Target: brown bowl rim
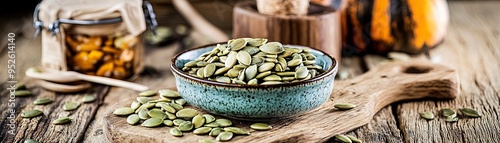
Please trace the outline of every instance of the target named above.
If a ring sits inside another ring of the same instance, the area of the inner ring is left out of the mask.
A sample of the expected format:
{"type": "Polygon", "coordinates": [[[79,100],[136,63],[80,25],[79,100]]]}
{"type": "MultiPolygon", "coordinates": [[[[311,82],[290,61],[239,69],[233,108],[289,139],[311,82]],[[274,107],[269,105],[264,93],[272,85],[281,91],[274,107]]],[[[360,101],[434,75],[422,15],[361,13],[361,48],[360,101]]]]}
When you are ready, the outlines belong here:
{"type": "Polygon", "coordinates": [[[298,46],[307,47],[320,52],[328,57],[333,60],[332,61],[334,66],[330,66],[330,68],[321,74],[313,78],[306,80],[295,82],[288,83],[284,84],[259,85],[236,84],[232,84],[224,83],[213,81],[202,79],[197,77],[191,76],[187,74],[180,69],[175,66],[175,62],[178,57],[183,54],[187,52],[196,50],[209,47],[211,46],[215,46],[218,44],[224,44],[227,42],[222,42],[220,43],[216,43],[199,46],[195,48],[188,49],[176,54],[171,60],[171,70],[176,74],[185,78],[206,84],[220,86],[224,87],[243,88],[264,88],[285,87],[289,87],[307,84],[310,83],[323,79],[336,73],[335,71],[337,71],[338,67],[338,61],[330,55],[325,53],[324,51],[307,46],[297,45],[289,45],[292,46],[298,46]]]}

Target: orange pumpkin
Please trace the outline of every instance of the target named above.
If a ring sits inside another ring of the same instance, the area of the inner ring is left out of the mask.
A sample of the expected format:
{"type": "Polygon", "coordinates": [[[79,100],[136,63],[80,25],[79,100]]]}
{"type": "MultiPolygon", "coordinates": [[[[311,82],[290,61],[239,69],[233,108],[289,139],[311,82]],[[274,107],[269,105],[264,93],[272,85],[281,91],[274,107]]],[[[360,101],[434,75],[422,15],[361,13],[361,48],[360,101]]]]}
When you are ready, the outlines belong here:
{"type": "Polygon", "coordinates": [[[344,53],[363,53],[367,52],[384,53],[391,51],[399,51],[414,54],[420,53],[436,46],[442,41],[447,29],[449,16],[447,2],[444,0],[343,0],[346,7],[342,8],[342,33],[344,53]]]}

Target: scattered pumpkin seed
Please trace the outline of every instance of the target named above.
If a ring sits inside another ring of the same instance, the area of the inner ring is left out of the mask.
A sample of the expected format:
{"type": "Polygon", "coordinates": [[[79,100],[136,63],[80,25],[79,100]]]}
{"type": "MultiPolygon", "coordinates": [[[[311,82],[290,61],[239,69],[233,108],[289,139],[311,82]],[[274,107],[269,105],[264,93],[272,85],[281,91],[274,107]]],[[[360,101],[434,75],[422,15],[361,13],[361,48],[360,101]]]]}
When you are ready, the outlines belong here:
{"type": "Polygon", "coordinates": [[[68,123],[72,121],[72,119],[68,117],[61,117],[57,119],[52,122],[53,124],[58,125],[64,124],[68,123]]]}
{"type": "Polygon", "coordinates": [[[168,105],[172,107],[176,110],[180,110],[183,109],[183,106],[180,105],[175,103],[169,103],[168,105]]]}
{"type": "Polygon", "coordinates": [[[145,120],[150,118],[150,116],[148,114],[149,110],[146,108],[139,108],[138,111],[139,109],[138,115],[140,118],[141,119],[145,120]]]}
{"type": "Polygon", "coordinates": [[[88,94],[82,97],[82,102],[85,103],[89,103],[95,101],[95,97],[92,95],[88,94]]]}
{"type": "Polygon", "coordinates": [[[205,123],[205,118],[201,115],[197,114],[199,115],[194,116],[192,120],[192,122],[194,126],[194,128],[198,128],[202,127],[205,123]]]}
{"type": "Polygon", "coordinates": [[[176,114],[176,116],[179,118],[186,118],[190,119],[197,115],[198,115],[198,111],[197,111],[193,109],[187,108],[183,108],[185,109],[179,110],[176,114]]]}
{"type": "Polygon", "coordinates": [[[470,117],[475,117],[473,118],[481,117],[479,113],[475,110],[470,108],[461,108],[458,110],[460,110],[462,114],[467,116],[470,117]]]}
{"type": "Polygon", "coordinates": [[[148,102],[154,100],[152,98],[148,97],[139,97],[135,98],[138,99],[136,100],[142,104],[144,104],[148,102]]]}
{"type": "Polygon", "coordinates": [[[160,110],[153,109],[148,112],[149,117],[153,118],[157,118],[166,119],[167,117],[166,113],[160,110]]]}
{"type": "Polygon", "coordinates": [[[177,118],[175,115],[175,114],[167,112],[165,112],[167,116],[168,119],[173,120],[177,118]]]}
{"type": "Polygon", "coordinates": [[[179,128],[180,131],[191,131],[193,129],[193,125],[192,122],[188,121],[185,122],[180,124],[178,128],[179,128]]]}
{"type": "Polygon", "coordinates": [[[212,122],[210,123],[204,124],[205,127],[213,127],[213,128],[217,127],[221,127],[218,123],[214,122],[212,122]]]}
{"type": "Polygon", "coordinates": [[[363,142],[359,139],[355,137],[350,135],[345,135],[354,143],[361,143],[363,142]]]}
{"type": "MultiPolygon", "coordinates": [[[[68,102],[63,105],[63,109],[66,111],[70,111],[75,110],[81,105],[78,103],[72,102],[68,102]]],[[[130,114],[133,113],[133,109],[129,108],[132,110],[130,114]]]]}
{"type": "Polygon", "coordinates": [[[216,118],[215,123],[222,127],[227,127],[232,125],[232,122],[230,120],[226,119],[217,119],[216,118]]]}
{"type": "Polygon", "coordinates": [[[263,131],[272,129],[272,126],[268,125],[269,124],[259,123],[255,123],[253,124],[249,127],[255,130],[263,131]]]}
{"type": "Polygon", "coordinates": [[[231,132],[235,134],[244,135],[248,135],[251,133],[246,130],[240,128],[234,127],[225,127],[223,130],[227,132],[231,132]]]}
{"type": "Polygon", "coordinates": [[[213,129],[210,127],[201,127],[196,129],[192,132],[195,134],[200,135],[207,134],[213,129]]]}
{"type": "Polygon", "coordinates": [[[356,105],[348,103],[337,103],[339,104],[335,104],[334,107],[339,109],[342,110],[347,110],[352,109],[356,107],[356,105]]]}
{"type": "Polygon", "coordinates": [[[166,111],[170,113],[176,113],[177,111],[177,110],[168,104],[167,103],[164,103],[160,104],[161,108],[166,111]]]}
{"type": "Polygon", "coordinates": [[[22,83],[17,83],[15,86],[15,90],[17,90],[26,89],[26,85],[22,83]]]}
{"type": "Polygon", "coordinates": [[[167,89],[163,89],[158,91],[160,95],[160,96],[170,98],[177,98],[181,97],[181,96],[179,92],[167,89]]]}
{"type": "Polygon", "coordinates": [[[176,137],[180,137],[184,135],[183,134],[178,128],[171,128],[170,130],[170,134],[176,137]]]}
{"type": "Polygon", "coordinates": [[[199,142],[197,143],[216,143],[216,141],[209,139],[202,139],[197,141],[199,142]]]}
{"type": "Polygon", "coordinates": [[[26,90],[16,90],[14,93],[15,96],[18,97],[23,97],[32,95],[32,93],[30,91],[26,90]]]}
{"type": "Polygon", "coordinates": [[[148,97],[156,95],[158,92],[154,90],[148,90],[144,91],[140,93],[139,92],[139,96],[146,97],[148,97]]]}
{"type": "Polygon", "coordinates": [[[422,112],[420,113],[421,117],[425,119],[430,120],[434,119],[434,114],[432,112],[426,111],[428,112],[422,112]]]}
{"type": "Polygon", "coordinates": [[[215,137],[218,136],[222,131],[223,133],[223,129],[218,127],[215,127],[214,129],[213,127],[209,134],[209,136],[215,137]]]}
{"type": "Polygon", "coordinates": [[[38,105],[43,105],[48,104],[54,101],[51,100],[53,99],[47,98],[40,98],[36,100],[33,102],[33,104],[38,105]]]}
{"type": "Polygon", "coordinates": [[[139,115],[137,114],[132,114],[128,116],[127,119],[127,123],[131,125],[134,125],[138,123],[140,119],[139,115]]]}
{"type": "Polygon", "coordinates": [[[183,106],[186,102],[186,100],[185,100],[181,98],[182,99],[177,99],[176,98],[175,103],[180,105],[183,106]]]}
{"type": "Polygon", "coordinates": [[[141,124],[141,126],[148,127],[155,127],[161,125],[163,123],[163,119],[159,118],[150,118],[146,120],[141,124]]]}
{"type": "Polygon", "coordinates": [[[28,139],[23,142],[25,143],[37,143],[39,142],[33,139],[28,139]]]}
{"type": "Polygon", "coordinates": [[[335,138],[339,140],[340,141],[344,142],[345,143],[352,143],[351,139],[348,137],[347,136],[338,134],[339,135],[335,135],[335,138]]]}
{"type": "Polygon", "coordinates": [[[451,115],[452,118],[456,117],[456,112],[449,108],[443,108],[445,109],[441,109],[441,112],[442,116],[446,117],[450,117],[451,115]]]}
{"type": "Polygon", "coordinates": [[[215,121],[215,117],[209,114],[204,114],[202,115],[205,119],[205,123],[208,123],[206,124],[211,123],[214,121],[215,121]]]}
{"type": "Polygon", "coordinates": [[[454,116],[456,117],[451,116],[447,116],[449,117],[446,117],[445,121],[448,122],[454,122],[458,121],[458,117],[454,116]]]}
{"type": "Polygon", "coordinates": [[[131,108],[127,107],[121,107],[123,108],[118,108],[113,111],[113,113],[114,115],[123,116],[129,115],[133,113],[134,113],[135,110],[131,108]]]}
{"type": "Polygon", "coordinates": [[[233,134],[232,132],[228,132],[224,131],[225,132],[221,132],[216,138],[217,141],[228,141],[232,139],[233,135],[233,134]]]}
{"type": "Polygon", "coordinates": [[[169,127],[175,126],[174,125],[172,120],[164,120],[163,123],[165,125],[169,127]]]}
{"type": "Polygon", "coordinates": [[[43,113],[42,111],[38,110],[34,109],[36,110],[32,110],[24,111],[21,115],[21,117],[28,118],[36,117],[42,115],[43,113]]]}

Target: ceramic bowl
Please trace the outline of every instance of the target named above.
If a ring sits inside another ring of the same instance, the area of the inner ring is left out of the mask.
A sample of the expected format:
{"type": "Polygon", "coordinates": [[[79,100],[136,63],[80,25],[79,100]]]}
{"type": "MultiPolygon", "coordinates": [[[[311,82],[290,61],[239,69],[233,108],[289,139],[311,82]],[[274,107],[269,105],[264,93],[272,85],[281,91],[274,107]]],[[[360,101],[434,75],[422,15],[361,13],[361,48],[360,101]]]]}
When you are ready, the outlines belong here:
{"type": "MultiPolygon", "coordinates": [[[[213,49],[218,44],[213,44],[189,50],[177,54],[171,61],[171,68],[176,80],[177,89],[188,104],[195,106],[211,113],[237,119],[263,119],[287,117],[306,112],[316,108],[323,104],[331,95],[334,85],[334,79],[338,69],[338,64],[336,60],[322,51],[311,49],[311,52],[316,56],[317,64],[323,67],[324,72],[310,79],[298,82],[272,85],[247,85],[222,83],[203,79],[189,75],[181,70],[184,64],[197,58],[202,54],[213,49]]],[[[292,45],[285,45],[289,47],[295,47],[308,48],[308,47],[292,45]]]]}

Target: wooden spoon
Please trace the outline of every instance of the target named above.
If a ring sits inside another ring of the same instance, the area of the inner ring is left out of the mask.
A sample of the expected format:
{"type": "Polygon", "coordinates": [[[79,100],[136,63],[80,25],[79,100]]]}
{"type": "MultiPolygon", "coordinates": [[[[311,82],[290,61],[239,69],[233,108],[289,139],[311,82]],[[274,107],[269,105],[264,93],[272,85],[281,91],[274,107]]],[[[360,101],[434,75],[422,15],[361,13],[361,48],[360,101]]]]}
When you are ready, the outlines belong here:
{"type": "Polygon", "coordinates": [[[40,68],[30,68],[24,73],[29,77],[36,78],[45,80],[50,81],[62,83],[79,81],[81,80],[113,86],[122,87],[138,91],[143,91],[148,89],[148,87],[146,86],[130,82],[114,79],[103,77],[87,75],[72,71],[62,71],[40,68]]]}
{"type": "Polygon", "coordinates": [[[82,81],[71,83],[63,83],[65,84],[51,82],[44,80],[37,80],[36,83],[39,86],[47,90],[54,91],[54,92],[69,93],[81,91],[87,89],[91,87],[92,85],[91,83],[82,81]]]}
{"type": "MultiPolygon", "coordinates": [[[[457,73],[452,69],[439,65],[427,62],[419,61],[412,61],[408,62],[397,62],[389,63],[373,69],[366,73],[353,79],[337,82],[330,99],[320,107],[316,109],[294,117],[279,119],[265,122],[273,126],[273,129],[268,131],[255,131],[248,128],[254,122],[240,121],[233,120],[234,125],[248,130],[252,133],[247,136],[235,136],[230,142],[323,142],[327,141],[336,134],[344,133],[369,123],[377,112],[384,107],[392,103],[405,100],[412,100],[424,98],[445,99],[455,99],[459,94],[459,82],[457,73]],[[354,109],[346,110],[338,110],[333,106],[338,103],[351,103],[357,105],[354,109]]],[[[195,135],[191,133],[184,133],[184,137],[174,137],[168,133],[169,127],[147,128],[138,125],[134,126],[130,125],[126,122],[126,117],[119,117],[112,114],[113,110],[120,107],[128,107],[135,99],[131,99],[120,102],[116,105],[108,110],[104,118],[105,125],[105,129],[104,133],[111,142],[196,142],[201,139],[213,139],[213,137],[195,135]]],[[[421,118],[418,114],[412,118],[421,118]]],[[[424,118],[421,122],[427,122],[424,118]]]]}

